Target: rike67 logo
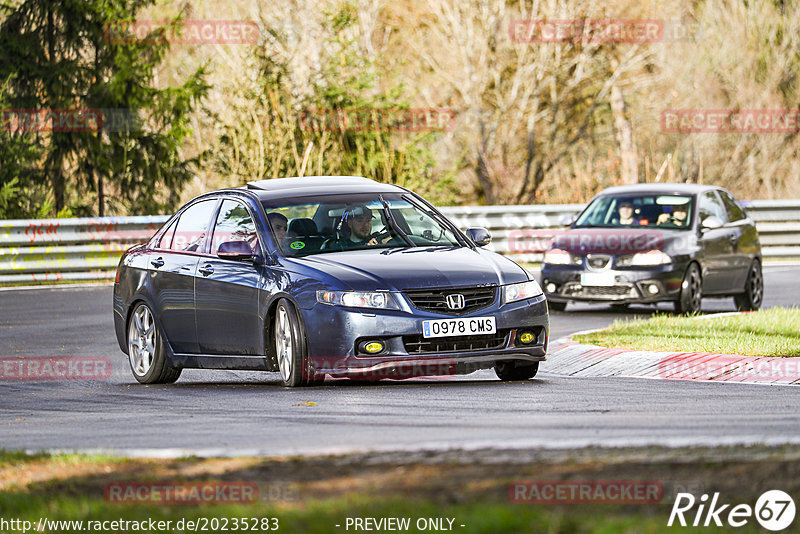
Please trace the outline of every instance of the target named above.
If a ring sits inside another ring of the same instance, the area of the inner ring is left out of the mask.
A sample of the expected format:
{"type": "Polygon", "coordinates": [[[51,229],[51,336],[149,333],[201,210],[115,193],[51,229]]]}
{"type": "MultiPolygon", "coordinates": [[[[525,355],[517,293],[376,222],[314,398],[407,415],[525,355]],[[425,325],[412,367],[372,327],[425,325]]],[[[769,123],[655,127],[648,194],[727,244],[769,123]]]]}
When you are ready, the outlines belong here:
{"type": "Polygon", "coordinates": [[[794,502],[791,496],[780,490],[770,490],[762,494],[756,502],[755,507],[745,504],[732,505],[722,503],[718,492],[714,494],[709,502],[709,494],[703,494],[698,501],[691,493],[679,493],[674,502],[667,525],[671,527],[674,524],[682,526],[704,527],[715,526],[721,527],[726,524],[731,527],[741,527],[747,524],[753,518],[765,529],[772,531],[780,531],[789,527],[794,520],[796,511],[794,502]]]}

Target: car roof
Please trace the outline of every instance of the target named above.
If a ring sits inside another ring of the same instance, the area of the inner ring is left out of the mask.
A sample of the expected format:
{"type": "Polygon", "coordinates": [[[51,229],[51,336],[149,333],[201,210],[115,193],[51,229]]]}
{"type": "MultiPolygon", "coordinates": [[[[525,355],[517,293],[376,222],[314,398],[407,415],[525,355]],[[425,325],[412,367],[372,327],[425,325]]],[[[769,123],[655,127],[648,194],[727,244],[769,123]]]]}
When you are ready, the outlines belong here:
{"type": "Polygon", "coordinates": [[[406,192],[406,190],[396,185],[381,183],[367,178],[354,176],[309,176],[303,177],[278,178],[248,182],[245,189],[254,194],[261,200],[266,200],[332,194],[406,192]]]}
{"type": "Polygon", "coordinates": [[[602,196],[616,194],[644,194],[648,193],[667,194],[687,194],[694,195],[707,191],[720,189],[719,187],[711,185],[678,183],[645,183],[610,187],[599,192],[597,196],[602,196]]]}

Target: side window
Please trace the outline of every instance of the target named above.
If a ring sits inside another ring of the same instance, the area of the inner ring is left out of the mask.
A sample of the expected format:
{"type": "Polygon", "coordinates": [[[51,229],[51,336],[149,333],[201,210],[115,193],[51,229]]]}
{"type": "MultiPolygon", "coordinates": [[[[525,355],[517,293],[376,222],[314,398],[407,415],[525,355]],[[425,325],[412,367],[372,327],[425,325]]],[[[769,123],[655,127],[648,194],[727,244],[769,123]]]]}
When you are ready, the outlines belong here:
{"type": "Polygon", "coordinates": [[[176,225],[176,221],[173,221],[168,228],[162,235],[159,241],[155,244],[155,248],[158,249],[168,250],[170,249],[176,225]]]}
{"type": "Polygon", "coordinates": [[[699,206],[700,220],[701,222],[711,215],[718,217],[723,224],[729,221],[723,206],[713,191],[707,191],[701,196],[699,206]]]}
{"type": "Polygon", "coordinates": [[[182,213],[176,227],[175,232],[170,249],[176,251],[201,252],[202,245],[212,216],[217,204],[217,199],[202,201],[190,207],[182,213]]]}
{"type": "Polygon", "coordinates": [[[229,241],[243,241],[247,243],[254,252],[256,250],[257,240],[257,234],[255,224],[246,206],[240,202],[229,200],[224,200],[217,218],[212,239],[211,253],[216,254],[220,244],[229,241]]]}
{"type": "Polygon", "coordinates": [[[728,214],[730,222],[746,219],[746,215],[734,197],[726,191],[720,189],[719,193],[728,214]]]}

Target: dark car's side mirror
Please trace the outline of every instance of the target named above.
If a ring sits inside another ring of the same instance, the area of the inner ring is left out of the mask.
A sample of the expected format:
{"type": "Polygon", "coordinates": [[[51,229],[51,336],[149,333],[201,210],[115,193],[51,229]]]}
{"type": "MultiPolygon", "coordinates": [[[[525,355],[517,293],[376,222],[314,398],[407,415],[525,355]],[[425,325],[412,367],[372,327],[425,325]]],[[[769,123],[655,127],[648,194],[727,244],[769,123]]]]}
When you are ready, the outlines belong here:
{"type": "Polygon", "coordinates": [[[577,215],[571,214],[573,215],[565,215],[561,216],[559,220],[559,224],[562,226],[569,227],[573,225],[577,219],[577,215]]]}
{"type": "Polygon", "coordinates": [[[254,256],[250,245],[244,241],[228,241],[220,244],[217,251],[217,256],[223,259],[234,260],[252,260],[254,256]]]}
{"type": "Polygon", "coordinates": [[[701,225],[701,231],[706,231],[723,227],[723,223],[717,216],[711,215],[702,220],[701,225]]]}
{"type": "Polygon", "coordinates": [[[466,232],[469,237],[478,247],[483,247],[491,243],[492,237],[488,230],[484,228],[480,227],[467,228],[466,232]]]}

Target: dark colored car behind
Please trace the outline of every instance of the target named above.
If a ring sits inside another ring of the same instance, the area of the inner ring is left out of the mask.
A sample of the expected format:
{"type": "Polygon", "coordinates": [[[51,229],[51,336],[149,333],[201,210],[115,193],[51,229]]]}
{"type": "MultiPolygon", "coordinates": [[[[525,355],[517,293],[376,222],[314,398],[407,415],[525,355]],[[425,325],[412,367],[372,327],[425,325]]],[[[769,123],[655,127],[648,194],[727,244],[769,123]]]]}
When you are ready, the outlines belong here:
{"type": "Polygon", "coordinates": [[[759,238],[755,225],[730,192],[719,187],[687,184],[642,184],[610,188],[597,195],[580,214],[570,228],[557,236],[545,255],[542,271],[542,285],[552,309],[563,310],[570,301],[607,302],[620,307],[633,303],[673,302],[676,310],[682,313],[699,313],[703,296],[733,296],[738,310],[754,310],[760,307],[763,296],[763,279],[759,238]]]}
{"type": "Polygon", "coordinates": [[[532,378],[545,357],[549,326],[546,300],[538,284],[525,270],[508,259],[480,247],[491,240],[485,229],[459,230],[424,199],[403,188],[356,177],[306,177],[251,182],[246,188],[222,190],[199,196],[178,211],[149,242],[126,251],[119,264],[113,304],[116,334],[121,349],[128,354],[134,377],[144,383],[175,382],[183,368],[234,369],[279,371],[285,386],[316,384],[326,377],[406,378],[414,376],[459,374],[492,367],[503,380],[532,378]]]}

